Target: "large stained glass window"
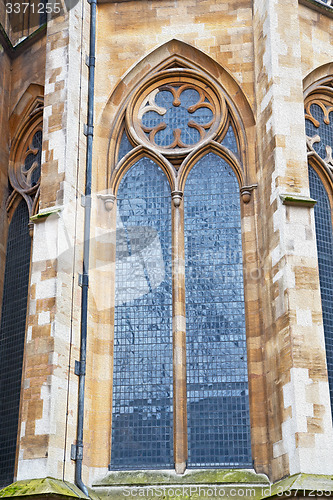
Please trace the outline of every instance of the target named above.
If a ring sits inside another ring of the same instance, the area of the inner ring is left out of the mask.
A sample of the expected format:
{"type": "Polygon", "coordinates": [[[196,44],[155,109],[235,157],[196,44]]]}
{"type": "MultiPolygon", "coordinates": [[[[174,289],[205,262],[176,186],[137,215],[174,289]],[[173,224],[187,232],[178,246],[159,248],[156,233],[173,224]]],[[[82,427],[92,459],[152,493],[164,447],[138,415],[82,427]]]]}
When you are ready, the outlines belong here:
{"type": "Polygon", "coordinates": [[[192,168],[186,182],[184,196],[186,276],[187,397],[188,427],[188,467],[219,467],[228,466],[243,467],[251,464],[251,456],[245,323],[240,207],[238,183],[231,167],[217,155],[209,152],[192,168]]]}
{"type": "Polygon", "coordinates": [[[29,216],[26,202],[22,200],[14,213],[9,229],[8,235],[3,297],[0,336],[0,487],[8,484],[13,481],[15,461],[18,425],[21,383],[24,348],[29,276],[31,241],[28,228],[29,216]]]}
{"type": "Polygon", "coordinates": [[[317,202],[314,209],[315,219],[319,272],[322,307],[325,339],[329,383],[331,401],[333,404],[333,312],[332,308],[333,300],[333,241],[331,211],[331,207],[327,192],[320,178],[313,168],[309,165],[309,174],[310,194],[317,202]]]}
{"type": "Polygon", "coordinates": [[[240,119],[225,92],[214,80],[198,76],[198,70],[168,66],[168,70],[152,70],[151,79],[133,90],[116,121],[112,138],[116,147],[110,150],[110,196],[117,199],[117,215],[112,434],[111,469],[174,468],[180,475],[188,467],[252,467],[251,453],[241,231],[240,192],[244,193],[243,202],[248,203],[251,196],[245,190],[244,128],[239,126],[240,119]],[[148,158],[137,159],[141,151],[147,151],[148,158]]]}
{"type": "Polygon", "coordinates": [[[142,158],[127,173],[122,180],[117,196],[116,277],[116,295],[114,330],[114,366],[111,469],[166,468],[173,466],[172,350],[172,293],[171,270],[171,200],[169,183],[161,169],[150,159],[142,158]]]}

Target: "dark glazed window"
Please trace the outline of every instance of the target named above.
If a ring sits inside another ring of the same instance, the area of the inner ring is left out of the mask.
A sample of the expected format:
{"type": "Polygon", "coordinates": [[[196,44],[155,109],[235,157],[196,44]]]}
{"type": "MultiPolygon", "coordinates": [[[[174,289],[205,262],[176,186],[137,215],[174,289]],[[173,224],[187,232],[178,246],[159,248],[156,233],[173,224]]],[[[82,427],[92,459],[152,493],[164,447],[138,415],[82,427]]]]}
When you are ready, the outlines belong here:
{"type": "Polygon", "coordinates": [[[133,148],[128,138],[126,131],[123,131],[122,136],[120,143],[118,155],[118,161],[120,161],[127,153],[133,149],[133,148]]]}
{"type": "Polygon", "coordinates": [[[24,348],[29,276],[31,241],[28,228],[29,217],[26,203],[22,200],[16,210],[13,217],[9,228],[5,272],[0,337],[0,487],[9,484],[13,481],[17,438],[19,409],[23,358],[24,348]]]}
{"type": "Polygon", "coordinates": [[[238,155],[238,150],[237,143],[234,131],[232,127],[232,125],[229,125],[227,132],[223,139],[222,144],[230,150],[236,155],[238,155]]]}
{"type": "Polygon", "coordinates": [[[189,173],[184,192],[186,280],[187,384],[188,438],[188,467],[242,467],[251,465],[251,456],[245,321],[239,187],[233,170],[222,158],[210,152],[200,160],[189,173]]]}
{"type": "Polygon", "coordinates": [[[170,187],[162,170],[150,159],[142,158],[127,172],[120,185],[117,196],[116,275],[114,337],[114,366],[111,469],[166,468],[173,466],[173,420],[172,397],[172,323],[171,242],[171,204],[170,187]]]}
{"type": "Polygon", "coordinates": [[[318,201],[314,208],[318,258],[320,285],[324,327],[325,341],[331,404],[333,404],[333,312],[332,308],[333,300],[333,242],[331,208],[328,196],[324,186],[315,170],[309,166],[310,196],[318,201]]]}

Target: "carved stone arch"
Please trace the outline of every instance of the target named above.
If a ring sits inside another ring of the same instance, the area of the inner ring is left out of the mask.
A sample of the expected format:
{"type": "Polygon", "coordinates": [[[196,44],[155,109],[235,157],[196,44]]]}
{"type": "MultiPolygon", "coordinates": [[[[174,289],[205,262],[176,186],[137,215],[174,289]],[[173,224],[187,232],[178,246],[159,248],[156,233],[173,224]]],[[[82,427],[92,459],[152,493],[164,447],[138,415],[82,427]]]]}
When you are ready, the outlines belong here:
{"type": "Polygon", "coordinates": [[[118,191],[119,185],[122,179],[129,169],[138,161],[142,158],[146,157],[152,160],[162,169],[166,176],[170,185],[171,192],[175,190],[176,181],[173,169],[171,164],[161,155],[157,152],[152,151],[142,146],[138,146],[138,147],[134,149],[122,159],[115,170],[114,170],[110,180],[110,186],[109,190],[112,194],[116,196],[118,191]]]}
{"type": "Polygon", "coordinates": [[[10,118],[11,141],[8,172],[10,184],[13,190],[8,199],[6,205],[8,213],[12,211],[16,205],[18,200],[23,198],[27,204],[29,212],[29,217],[37,213],[40,188],[40,179],[34,179],[36,169],[40,169],[41,143],[38,148],[35,142],[36,136],[40,131],[40,139],[41,137],[43,125],[43,88],[39,85],[31,84],[21,97],[14,109],[10,118]],[[38,161],[32,161],[31,167],[27,170],[23,164],[29,155],[33,159],[34,155],[38,161]]]}
{"type": "Polygon", "coordinates": [[[321,126],[333,136],[333,64],[326,64],[312,71],[304,80],[304,100],[306,127],[308,156],[310,163],[314,163],[316,169],[320,168],[326,171],[327,178],[332,178],[333,168],[332,145],[324,143],[324,135],[321,139],[321,126]],[[316,108],[320,110],[320,117],[312,112],[316,108]]]}
{"type": "Polygon", "coordinates": [[[327,87],[329,83],[333,78],[333,64],[331,62],[320,66],[311,71],[303,80],[303,85],[304,97],[305,99],[311,93],[317,89],[322,86],[327,87]]]}
{"type": "Polygon", "coordinates": [[[10,116],[9,122],[11,138],[11,142],[12,144],[14,139],[19,139],[19,131],[23,128],[29,117],[31,118],[40,111],[43,112],[44,89],[41,85],[35,84],[30,84],[27,88],[23,93],[18,101],[15,106],[10,116]]]}
{"type": "Polygon", "coordinates": [[[195,73],[208,82],[213,86],[217,87],[222,98],[226,101],[233,127],[236,133],[241,161],[244,171],[244,184],[251,184],[255,182],[256,159],[255,154],[255,118],[249,100],[236,80],[229,72],[210,57],[195,47],[181,41],[173,39],[158,47],[139,61],[136,65],[129,69],[114,89],[102,113],[99,125],[104,129],[112,130],[108,143],[108,148],[106,162],[106,189],[110,188],[109,181],[116,162],[115,155],[117,139],[124,123],[126,107],[133,96],[141,87],[153,80],[155,76],[164,71],[181,70],[195,73]]]}
{"type": "Polygon", "coordinates": [[[186,180],[191,170],[200,159],[210,152],[211,152],[219,156],[229,164],[234,172],[240,187],[240,190],[244,185],[244,173],[239,160],[231,151],[221,144],[214,141],[212,141],[192,151],[192,153],[186,157],[180,168],[178,178],[177,189],[183,192],[185,187],[186,180]]]}

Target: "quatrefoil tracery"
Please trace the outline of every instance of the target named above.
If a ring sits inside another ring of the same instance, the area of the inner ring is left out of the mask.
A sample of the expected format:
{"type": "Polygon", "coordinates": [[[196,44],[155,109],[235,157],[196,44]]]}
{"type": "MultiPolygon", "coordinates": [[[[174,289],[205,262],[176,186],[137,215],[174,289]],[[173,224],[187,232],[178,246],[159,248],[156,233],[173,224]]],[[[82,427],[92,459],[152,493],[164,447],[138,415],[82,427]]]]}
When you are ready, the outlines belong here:
{"type": "Polygon", "coordinates": [[[191,70],[181,69],[172,69],[163,71],[145,83],[132,97],[126,111],[126,126],[131,142],[135,145],[142,145],[171,159],[176,163],[207,140],[215,140],[224,133],[227,127],[228,115],[228,110],[225,99],[217,89],[212,81],[204,80],[202,76],[191,70]]]}
{"type": "Polygon", "coordinates": [[[215,115],[215,107],[209,100],[207,95],[204,90],[189,84],[184,84],[180,86],[170,85],[164,85],[154,90],[146,97],[142,103],[138,113],[138,117],[141,122],[142,129],[148,136],[152,144],[159,147],[164,147],[169,149],[180,148],[186,148],[194,145],[205,138],[207,132],[214,123],[215,115]]]}

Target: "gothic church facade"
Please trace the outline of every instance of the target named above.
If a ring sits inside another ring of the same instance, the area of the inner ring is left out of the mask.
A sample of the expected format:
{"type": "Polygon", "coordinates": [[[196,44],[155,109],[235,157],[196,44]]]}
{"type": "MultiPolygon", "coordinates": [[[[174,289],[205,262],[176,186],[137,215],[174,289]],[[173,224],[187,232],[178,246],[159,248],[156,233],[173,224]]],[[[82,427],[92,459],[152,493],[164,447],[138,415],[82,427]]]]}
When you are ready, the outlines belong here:
{"type": "Polygon", "coordinates": [[[0,496],[121,498],[125,496],[244,497],[333,496],[333,426],[333,155],[333,9],[330,0],[114,0],[63,2],[4,4],[0,6],[0,125],[0,224],[0,418],[0,496]]]}

